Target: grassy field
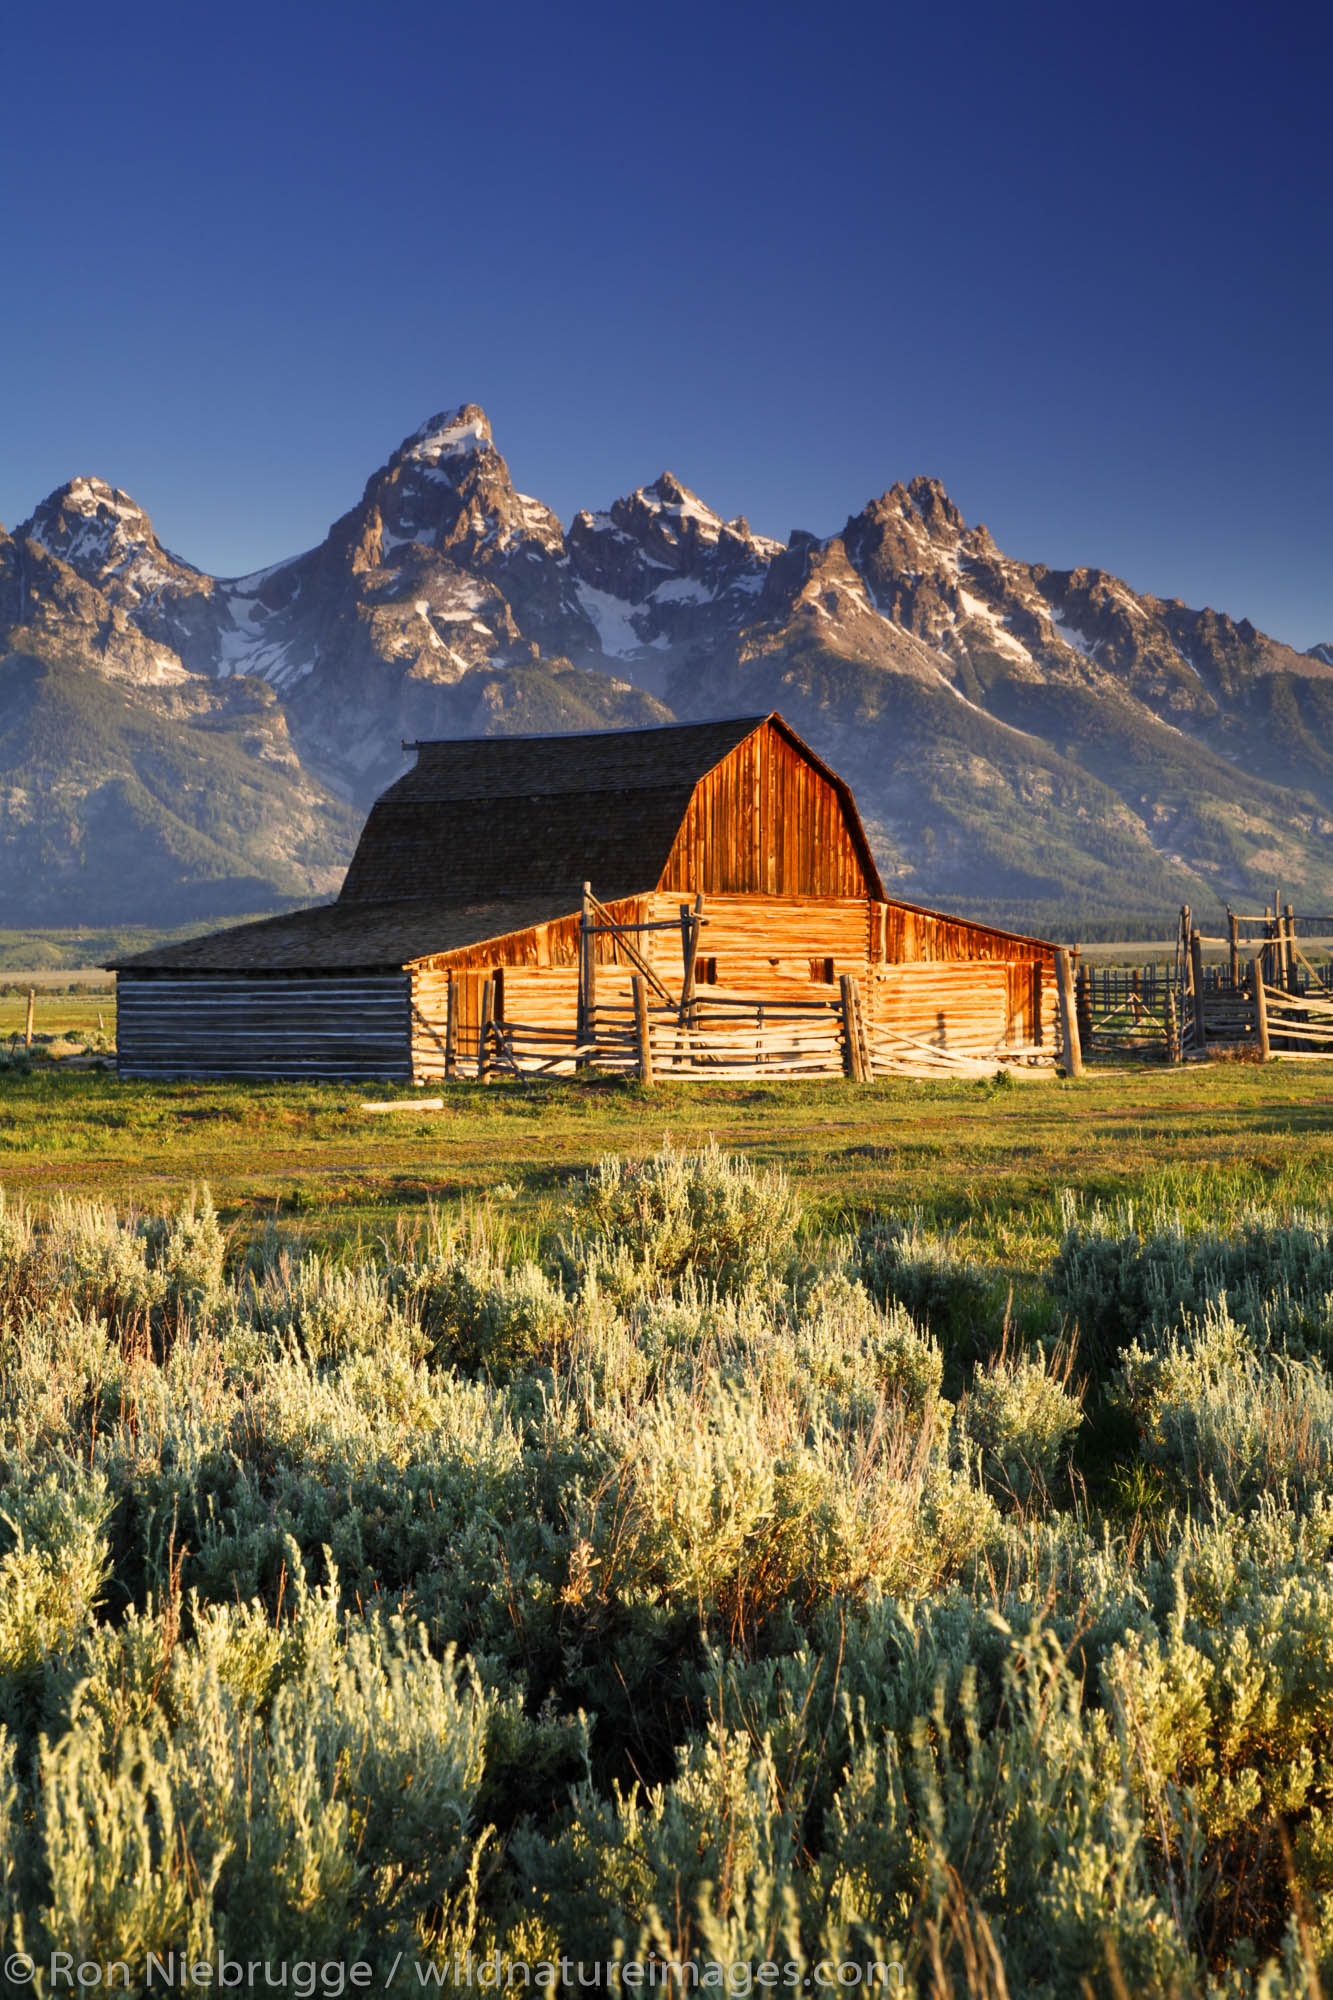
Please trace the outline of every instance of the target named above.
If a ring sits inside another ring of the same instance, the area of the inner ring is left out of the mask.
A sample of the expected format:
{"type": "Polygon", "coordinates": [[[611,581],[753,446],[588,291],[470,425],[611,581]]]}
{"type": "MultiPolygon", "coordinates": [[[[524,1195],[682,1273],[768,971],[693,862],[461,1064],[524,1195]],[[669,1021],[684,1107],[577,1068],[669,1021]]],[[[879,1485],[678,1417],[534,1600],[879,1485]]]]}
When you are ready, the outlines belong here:
{"type": "Polygon", "coordinates": [[[0,1048],[13,1049],[25,1035],[29,990],[34,996],[33,1041],[39,1048],[85,1038],[90,1046],[114,1047],[116,1015],[114,987],[98,983],[95,973],[86,978],[62,972],[51,974],[25,974],[22,983],[0,981],[0,1048]]]}
{"type": "MultiPolygon", "coordinates": [[[[81,1982],[148,1995],[147,1954],[183,1949],[192,1961],[368,1967],[374,1989],[493,1990],[461,1961],[693,1964],[635,1984],[683,2000],[704,1986],[734,1994],[831,1984],[934,2000],[1310,2000],[1333,1983],[1333,1084],[1326,1065],[1095,1070],[1082,1082],[642,1088],[627,1084],[449,1086],[444,1113],[365,1114],[361,1088],[145,1086],[43,1060],[0,1069],[0,1938],[48,1996],[58,1951],[91,1969],[81,1982]]],[[[315,1974],[296,1993],[345,1990],[315,1974]]]]}
{"type": "Polygon", "coordinates": [[[42,1065],[0,1073],[0,1186],[42,1202],[65,1190],[154,1209],[206,1183],[224,1219],[244,1229],[273,1214],[300,1219],[311,1240],[332,1246],[421,1221],[429,1207],[487,1200],[535,1227],[569,1176],[590,1169],[603,1154],[643,1155],[663,1141],[718,1143],[790,1174],[813,1228],[842,1228],[882,1208],[920,1207],[929,1220],[958,1226],[990,1255],[1039,1258],[1051,1249],[1061,1187],[1098,1197],[1159,1193],[1219,1222],[1246,1199],[1323,1200],[1333,1171],[1333,1076],[1328,1065],[1277,1064],[1092,1070],[1079,1084],[1057,1079],[1018,1084],[893,1082],[874,1084],[663,1086],[651,1093],[622,1081],[524,1088],[510,1081],[447,1086],[444,1113],[364,1114],[361,1103],[382,1093],[357,1086],[144,1085],[42,1065]]]}

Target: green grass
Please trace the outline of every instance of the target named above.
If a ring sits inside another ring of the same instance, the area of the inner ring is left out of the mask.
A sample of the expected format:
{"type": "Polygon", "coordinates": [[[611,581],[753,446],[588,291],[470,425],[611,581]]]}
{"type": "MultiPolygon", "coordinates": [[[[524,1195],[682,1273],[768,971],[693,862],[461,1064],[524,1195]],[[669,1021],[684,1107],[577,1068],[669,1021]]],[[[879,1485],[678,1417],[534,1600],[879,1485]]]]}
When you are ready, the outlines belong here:
{"type": "Polygon", "coordinates": [[[444,1086],[445,1112],[367,1115],[359,1108],[377,1087],[122,1083],[106,1072],[6,1071],[0,1084],[0,1185],[43,1203],[64,1190],[154,1209],[207,1182],[224,1217],[244,1230],[268,1215],[299,1216],[312,1241],[337,1247],[424,1218],[429,1207],[494,1199],[523,1226],[538,1226],[566,1180],[608,1153],[631,1157],[654,1150],[666,1134],[683,1143],[708,1139],[790,1173],[815,1228],[841,1228],[875,1212],[916,1206],[1017,1270],[1051,1252],[1057,1233],[1060,1188],[1100,1197],[1158,1192],[1219,1223],[1249,1198],[1295,1203],[1325,1200],[1333,1168],[1333,1076],[1325,1065],[1278,1064],[1095,1071],[1078,1084],[1054,1080],[1002,1087],[971,1083],[663,1086],[651,1093],[621,1081],[524,1088],[509,1082],[444,1086]]]}
{"type": "MultiPolygon", "coordinates": [[[[41,1042],[85,1035],[104,1035],[114,1042],[116,1015],[114,991],[87,983],[70,981],[71,990],[53,992],[36,986],[33,1023],[34,1041],[41,1042]]],[[[25,1033],[28,988],[6,990],[0,986],[0,1041],[9,1042],[25,1033]]]]}

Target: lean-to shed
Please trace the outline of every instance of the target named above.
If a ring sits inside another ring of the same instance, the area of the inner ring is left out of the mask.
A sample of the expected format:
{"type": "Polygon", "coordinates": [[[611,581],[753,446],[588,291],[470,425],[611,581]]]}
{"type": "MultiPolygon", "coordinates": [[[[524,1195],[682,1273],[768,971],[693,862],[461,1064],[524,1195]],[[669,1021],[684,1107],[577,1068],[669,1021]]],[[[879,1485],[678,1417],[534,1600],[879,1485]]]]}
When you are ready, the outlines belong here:
{"type": "Polygon", "coordinates": [[[868,1028],[905,1043],[980,1055],[1054,1046],[1053,948],[1043,943],[887,898],[849,790],[777,715],[597,734],[418,743],[416,765],[374,804],[337,901],[149,951],[117,962],[119,1071],[127,1076],[428,1079],[475,1066],[484,999],[520,1053],[526,1033],[545,1061],[596,1041],[600,1020],[628,1008],[634,971],[651,979],[655,1005],[677,1002],[692,953],[694,993],[716,1005],[751,1006],[759,1019],[836,994],[844,973],[857,979],[868,1028]],[[702,899],[701,924],[681,918],[702,899]]]}

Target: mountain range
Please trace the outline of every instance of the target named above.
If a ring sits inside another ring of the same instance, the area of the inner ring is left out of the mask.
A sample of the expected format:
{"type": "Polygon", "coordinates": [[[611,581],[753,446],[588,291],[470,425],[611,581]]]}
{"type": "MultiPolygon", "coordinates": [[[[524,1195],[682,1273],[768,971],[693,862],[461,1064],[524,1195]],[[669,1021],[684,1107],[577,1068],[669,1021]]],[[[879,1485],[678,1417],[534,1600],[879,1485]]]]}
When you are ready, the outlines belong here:
{"type": "Polygon", "coordinates": [[[245,578],[214,578],[168,551],[132,497],[89,476],[62,485],[0,542],[0,821],[8,924],[207,921],[335,893],[367,804],[402,768],[404,739],[641,725],[777,708],[854,786],[890,893],[1033,927],[1099,931],[1160,922],[1178,903],[1255,905],[1280,885],[1298,903],[1333,910],[1333,643],[1300,653],[1225,615],[1142,594],[1098,568],[1059,570],[1006,556],[928,477],[893,486],[826,538],[795,529],[784,544],[720,517],[670,473],[566,527],[546,505],[516,490],[482,409],[469,405],[431,419],[400,445],[318,547],[245,578]]]}

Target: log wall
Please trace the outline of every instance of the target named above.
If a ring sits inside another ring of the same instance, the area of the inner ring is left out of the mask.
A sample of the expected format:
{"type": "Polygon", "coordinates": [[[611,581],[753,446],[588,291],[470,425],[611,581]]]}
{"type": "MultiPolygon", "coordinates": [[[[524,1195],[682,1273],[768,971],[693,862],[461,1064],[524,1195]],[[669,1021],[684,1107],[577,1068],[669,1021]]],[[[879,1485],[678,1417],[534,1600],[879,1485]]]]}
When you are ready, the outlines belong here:
{"type": "MultiPolygon", "coordinates": [[[[1057,1004],[1050,947],[923,911],[855,896],[805,897],[731,893],[706,896],[696,971],[696,1004],[690,1042],[702,1054],[713,1041],[730,1049],[738,1016],[716,1011],[741,998],[767,1010],[836,1003],[843,974],[854,977],[862,991],[865,1023],[881,1062],[891,1063],[896,1048],[907,1063],[924,1047],[962,1057],[981,1057],[1000,1049],[1055,1053],[1057,1004]]],[[[423,1082],[447,1074],[446,1035],[451,982],[454,990],[454,1049],[457,1075],[476,1074],[483,986],[496,978],[499,1019],[513,1030],[523,1058],[536,1064],[574,1047],[577,1017],[579,917],[571,915],[420,963],[412,971],[412,1072],[423,1082]]],[[[613,920],[661,927],[629,933],[629,940],[673,998],[679,996],[684,972],[680,907],[693,901],[685,891],[662,890],[606,906],[613,920]]],[[[597,935],[597,1041],[608,1061],[629,1061],[623,1045],[633,1022],[633,962],[618,937],[597,935]]],[[[776,1032],[771,1012],[763,1035],[776,1032]]]]}
{"type": "Polygon", "coordinates": [[[405,973],[238,976],[224,974],[139,976],[121,972],[117,981],[117,1058],[119,1074],[130,1079],[167,1077],[301,1079],[372,1077],[407,1079],[412,1073],[409,1022],[409,979],[405,973]]]}

